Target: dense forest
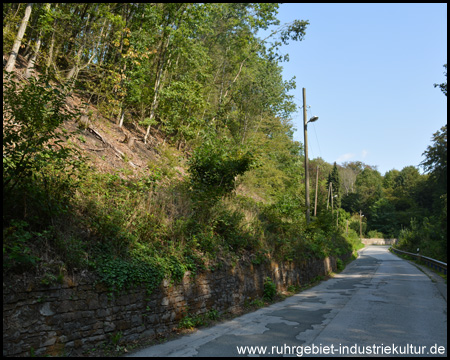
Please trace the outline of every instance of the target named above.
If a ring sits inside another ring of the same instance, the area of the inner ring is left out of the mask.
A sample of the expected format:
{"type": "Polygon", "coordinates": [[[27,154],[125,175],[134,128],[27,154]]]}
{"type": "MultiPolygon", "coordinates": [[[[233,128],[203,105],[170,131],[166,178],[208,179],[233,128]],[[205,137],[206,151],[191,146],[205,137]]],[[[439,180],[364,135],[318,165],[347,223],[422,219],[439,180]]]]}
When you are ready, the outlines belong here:
{"type": "MultiPolygon", "coordinates": [[[[329,164],[319,158],[310,160],[311,188],[315,190],[318,170],[317,207],[308,225],[305,216],[304,154],[302,144],[293,140],[292,116],[297,106],[289,92],[296,87],[295,79],[282,80],[281,65],[289,56],[278,53],[280,45],[304,39],[309,23],[304,19],[281,25],[276,17],[278,4],[92,3],[12,3],[3,5],[3,210],[3,273],[9,275],[31,272],[45,284],[60,280],[68,273],[91,271],[114,290],[145,282],[151,291],[164,277],[179,280],[187,270],[194,272],[221,267],[221,263],[245,260],[258,264],[272,258],[285,261],[304,261],[311,257],[348,254],[361,246],[360,237],[398,237],[400,247],[446,261],[447,125],[435,132],[430,146],[424,150],[423,174],[413,165],[381,175],[374,166],[361,163],[329,164]],[[274,24],[279,28],[264,40],[257,37],[257,31],[274,24]]],[[[437,85],[446,95],[446,83],[437,85]]],[[[311,205],[315,202],[315,192],[311,190],[311,205]]]]}

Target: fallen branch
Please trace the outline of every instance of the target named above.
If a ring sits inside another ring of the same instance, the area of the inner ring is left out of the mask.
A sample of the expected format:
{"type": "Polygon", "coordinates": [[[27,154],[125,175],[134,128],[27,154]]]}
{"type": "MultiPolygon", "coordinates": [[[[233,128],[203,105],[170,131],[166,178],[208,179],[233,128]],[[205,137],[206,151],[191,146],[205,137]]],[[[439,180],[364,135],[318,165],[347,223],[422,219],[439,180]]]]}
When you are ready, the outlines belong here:
{"type": "Polygon", "coordinates": [[[105,148],[98,149],[88,148],[84,148],[85,150],[96,151],[103,151],[107,149],[105,148]]]}
{"type": "MultiPolygon", "coordinates": [[[[91,127],[86,128],[91,132],[97,137],[106,145],[110,147],[116,152],[116,156],[124,161],[126,156],[124,153],[108,142],[107,142],[99,132],[91,127]]],[[[135,168],[139,167],[141,167],[137,165],[130,161],[128,161],[129,164],[135,168]]],[[[88,150],[101,151],[107,149],[105,148],[101,149],[90,149],[88,150]]]]}
{"type": "Polygon", "coordinates": [[[104,143],[107,145],[111,145],[109,143],[105,141],[103,137],[96,130],[89,126],[88,125],[87,130],[91,132],[97,137],[104,143]]]}

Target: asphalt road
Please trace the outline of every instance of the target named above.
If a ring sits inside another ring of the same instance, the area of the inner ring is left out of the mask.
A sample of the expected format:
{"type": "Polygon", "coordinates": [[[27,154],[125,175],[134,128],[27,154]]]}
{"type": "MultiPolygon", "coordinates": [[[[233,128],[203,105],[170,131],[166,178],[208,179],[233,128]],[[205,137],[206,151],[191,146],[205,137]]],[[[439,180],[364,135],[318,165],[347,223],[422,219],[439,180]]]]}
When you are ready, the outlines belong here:
{"type": "Polygon", "coordinates": [[[387,246],[368,246],[360,252],[359,258],[348,265],[344,271],[334,277],[283,301],[232,320],[159,345],[140,350],[127,356],[175,356],[179,357],[192,356],[224,357],[243,356],[431,356],[447,356],[447,313],[446,286],[433,280],[414,265],[390,253],[387,246]]]}

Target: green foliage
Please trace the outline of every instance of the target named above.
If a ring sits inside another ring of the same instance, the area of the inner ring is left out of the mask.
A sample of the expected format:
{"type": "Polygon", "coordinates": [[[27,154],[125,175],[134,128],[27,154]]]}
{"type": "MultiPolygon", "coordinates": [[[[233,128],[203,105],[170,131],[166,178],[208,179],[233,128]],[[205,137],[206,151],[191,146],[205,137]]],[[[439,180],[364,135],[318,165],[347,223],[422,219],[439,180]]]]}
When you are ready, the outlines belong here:
{"type": "Polygon", "coordinates": [[[345,266],[343,262],[340,258],[336,258],[337,270],[337,271],[341,272],[340,271],[344,270],[345,266]]]}
{"type": "Polygon", "coordinates": [[[373,238],[382,237],[378,234],[381,233],[386,234],[390,238],[394,238],[398,231],[398,217],[394,205],[389,201],[385,198],[381,198],[370,207],[370,212],[371,218],[370,225],[373,230],[369,230],[368,235],[369,238],[375,237],[373,238]]]}
{"type": "Polygon", "coordinates": [[[398,239],[396,247],[402,250],[415,253],[418,247],[421,254],[447,263],[447,239],[444,233],[440,227],[436,225],[437,219],[433,217],[430,218],[426,217],[420,220],[416,219],[412,219],[409,227],[401,230],[398,239]]]}
{"type": "Polygon", "coordinates": [[[367,235],[369,239],[370,238],[377,238],[382,239],[384,238],[384,234],[381,232],[374,230],[370,230],[372,231],[369,231],[367,235]]]}
{"type": "Polygon", "coordinates": [[[120,292],[118,291],[126,290],[138,285],[144,285],[150,293],[154,288],[158,286],[163,278],[164,274],[163,270],[160,265],[155,262],[146,262],[141,259],[131,259],[115,258],[112,256],[103,256],[99,254],[99,258],[96,265],[96,270],[99,277],[100,281],[106,284],[110,290],[120,292]]]}
{"type": "Polygon", "coordinates": [[[33,252],[29,246],[30,240],[37,236],[41,235],[28,230],[29,225],[27,222],[20,220],[12,220],[10,226],[3,229],[3,267],[4,271],[14,268],[19,268],[19,270],[34,268],[37,264],[40,258],[34,255],[33,252]]]}
{"type": "MultiPolygon", "coordinates": [[[[441,91],[442,91],[445,96],[447,96],[447,82],[439,84],[434,84],[434,87],[439,87],[441,91]]],[[[447,78],[447,64],[445,64],[443,65],[446,71],[444,73],[447,78]]]]}
{"type": "Polygon", "coordinates": [[[206,315],[208,318],[209,319],[213,321],[218,320],[220,316],[218,311],[214,309],[212,309],[208,311],[206,315]]]}
{"type": "Polygon", "coordinates": [[[333,207],[337,209],[341,207],[341,182],[340,177],[337,166],[335,161],[332,172],[329,174],[328,179],[328,184],[332,184],[333,203],[333,207]]]}
{"type": "Polygon", "coordinates": [[[276,284],[268,277],[267,277],[264,282],[263,297],[265,300],[272,301],[276,295],[277,293],[276,284]]]}
{"type": "MultiPolygon", "coordinates": [[[[62,145],[68,134],[59,127],[66,122],[72,122],[80,115],[65,108],[67,88],[54,84],[45,75],[24,84],[6,73],[4,93],[4,233],[4,267],[8,270],[44,267],[44,282],[59,281],[55,269],[46,269],[39,258],[44,254],[52,254],[70,270],[90,268],[113,291],[124,291],[134,286],[145,285],[150,293],[164,278],[178,283],[188,271],[195,276],[200,270],[220,268],[222,259],[233,262],[244,258],[256,265],[271,259],[294,261],[343,255],[359,247],[359,216],[350,220],[350,215],[362,209],[365,215],[363,229],[392,233],[412,215],[418,213],[416,203],[426,204],[427,211],[446,208],[444,192],[435,193],[436,202],[426,196],[433,183],[422,181],[411,168],[385,179],[374,169],[361,163],[346,164],[346,173],[320,159],[311,162],[312,168],[320,167],[318,214],[308,226],[305,220],[303,150],[301,144],[293,140],[294,129],[290,119],[297,108],[290,92],[296,85],[293,79],[284,82],[280,62],[289,58],[278,53],[280,44],[303,40],[308,21],[297,20],[281,27],[264,40],[255,37],[258,30],[280,22],[276,19],[277,4],[218,3],[130,3],[125,6],[109,3],[79,5],[64,3],[34,11],[25,38],[34,39],[43,34],[41,64],[54,69],[56,79],[75,68],[76,90],[88,97],[112,123],[125,113],[125,121],[149,127],[151,145],[160,160],[148,160],[148,173],[138,175],[127,168],[108,175],[77,162],[78,155],[62,145]],[[334,194],[339,194],[332,211],[326,211],[327,175],[333,178],[334,194]],[[187,169],[183,157],[188,157],[188,179],[179,168],[187,169]],[[344,228],[348,218],[350,228],[347,235],[344,228]],[[161,135],[166,145],[157,145],[161,135]]],[[[12,46],[15,25],[22,17],[16,6],[4,4],[4,41],[12,46]]],[[[201,318],[188,314],[181,327],[190,327],[219,315],[212,312],[201,318]]],[[[265,279],[265,298],[272,299],[276,292],[273,282],[265,279]]],[[[84,136],[77,135],[80,142],[87,142],[84,136]]]]}
{"type": "Polygon", "coordinates": [[[120,342],[123,336],[123,333],[120,331],[112,333],[110,339],[113,345],[115,346],[119,345],[120,342]]]}
{"type": "Polygon", "coordinates": [[[199,147],[195,151],[189,162],[189,171],[194,198],[202,202],[213,203],[223,196],[228,195],[235,189],[235,179],[238,175],[242,175],[247,171],[255,164],[255,160],[253,156],[250,152],[244,152],[237,147],[233,146],[225,140],[211,139],[206,141],[199,147]]]}
{"type": "Polygon", "coordinates": [[[219,320],[219,314],[217,310],[211,309],[206,314],[191,315],[186,309],[185,314],[178,324],[178,329],[193,329],[207,324],[211,321],[219,320]]]}
{"type": "Polygon", "coordinates": [[[68,138],[56,130],[65,121],[73,120],[80,114],[66,109],[65,105],[68,89],[57,85],[50,85],[50,78],[45,76],[37,78],[30,78],[28,84],[20,84],[14,73],[4,73],[4,94],[3,111],[5,120],[3,126],[3,191],[10,192],[14,187],[30,180],[32,176],[38,173],[51,162],[60,168],[67,167],[66,161],[70,155],[70,150],[63,145],[63,139],[68,138]]]}
{"type": "Polygon", "coordinates": [[[186,314],[180,321],[178,325],[179,330],[180,329],[193,329],[197,327],[201,326],[205,324],[203,317],[198,315],[196,316],[192,316],[194,315],[186,314]]]}
{"type": "Polygon", "coordinates": [[[425,171],[430,173],[432,179],[437,183],[440,194],[447,193],[447,124],[434,134],[432,139],[433,145],[428,146],[427,150],[422,154],[425,156],[425,160],[421,164],[424,168],[425,171]]]}
{"type": "Polygon", "coordinates": [[[382,195],[382,176],[377,170],[366,168],[357,176],[355,184],[357,192],[362,206],[361,210],[366,217],[369,212],[370,206],[380,199],[382,195]]]}

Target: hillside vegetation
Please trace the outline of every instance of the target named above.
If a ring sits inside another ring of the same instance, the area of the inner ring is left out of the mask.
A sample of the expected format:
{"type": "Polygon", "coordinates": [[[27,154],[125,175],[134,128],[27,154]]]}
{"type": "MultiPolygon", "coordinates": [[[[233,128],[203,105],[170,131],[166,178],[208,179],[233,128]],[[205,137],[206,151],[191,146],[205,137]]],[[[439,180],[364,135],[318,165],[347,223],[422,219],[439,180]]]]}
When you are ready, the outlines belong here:
{"type": "MultiPolygon", "coordinates": [[[[304,39],[308,21],[299,20],[282,26],[264,41],[256,36],[257,30],[280,24],[276,18],[277,4],[3,4],[4,60],[3,138],[3,275],[31,274],[44,284],[64,281],[66,274],[94,273],[114,291],[145,283],[150,291],[164,279],[180,280],[186,271],[198,272],[243,260],[257,264],[272,259],[301,262],[309,258],[345,255],[360,247],[360,230],[373,235],[402,236],[404,246],[415,246],[416,234],[427,235],[430,253],[442,254],[446,230],[446,163],[444,180],[439,156],[429,147],[426,165],[430,175],[422,175],[413,167],[387,173],[384,177],[373,167],[358,162],[333,166],[320,159],[310,160],[311,174],[319,169],[317,214],[308,225],[305,216],[303,145],[294,141],[291,117],[297,107],[288,91],[295,88],[295,80],[282,80],[280,63],[289,59],[277,51],[280,44],[304,39]],[[330,182],[338,196],[328,205],[330,182]],[[25,19],[25,32],[19,37],[25,19]],[[366,215],[361,222],[360,209],[366,215]],[[13,51],[18,42],[17,58],[13,51]]],[[[434,138],[445,137],[446,160],[446,126],[434,138]]]]}

